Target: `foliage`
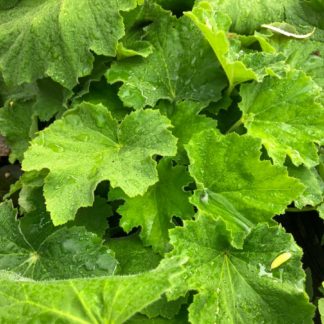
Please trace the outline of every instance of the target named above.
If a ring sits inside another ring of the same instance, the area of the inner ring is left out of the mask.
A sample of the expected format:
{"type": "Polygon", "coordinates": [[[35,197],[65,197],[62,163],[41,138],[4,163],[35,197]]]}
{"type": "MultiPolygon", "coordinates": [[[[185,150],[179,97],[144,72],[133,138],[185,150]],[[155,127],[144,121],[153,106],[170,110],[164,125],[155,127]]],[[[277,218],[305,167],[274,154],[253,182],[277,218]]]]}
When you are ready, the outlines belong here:
{"type": "Polygon", "coordinates": [[[302,261],[303,250],[280,223],[284,224],[282,214],[312,210],[318,223],[323,225],[324,157],[322,146],[324,142],[323,74],[324,26],[319,12],[324,10],[323,0],[298,1],[194,0],[190,1],[150,0],[18,0],[0,1],[0,138],[1,144],[0,185],[0,323],[312,323],[316,306],[323,319],[323,298],[310,301],[305,288],[306,277],[302,261]]]}

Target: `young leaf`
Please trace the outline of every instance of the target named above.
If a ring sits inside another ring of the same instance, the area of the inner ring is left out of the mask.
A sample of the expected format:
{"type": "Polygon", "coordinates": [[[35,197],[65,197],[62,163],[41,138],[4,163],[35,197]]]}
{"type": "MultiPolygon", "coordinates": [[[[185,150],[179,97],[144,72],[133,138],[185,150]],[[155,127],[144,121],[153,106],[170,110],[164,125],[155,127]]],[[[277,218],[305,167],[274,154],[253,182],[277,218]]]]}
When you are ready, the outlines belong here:
{"type": "Polygon", "coordinates": [[[61,323],[123,323],[129,318],[142,309],[156,300],[171,287],[169,280],[180,274],[182,262],[177,259],[172,259],[162,263],[156,270],[141,274],[129,276],[117,276],[81,279],[48,281],[29,281],[25,278],[13,276],[7,273],[1,273],[0,278],[1,289],[0,294],[0,321],[6,323],[13,323],[22,324],[28,322],[61,323]]]}
{"type": "Polygon", "coordinates": [[[304,282],[305,276],[302,270],[300,260],[303,252],[295,243],[291,235],[285,233],[281,227],[269,227],[263,224],[256,226],[247,237],[241,250],[237,250],[230,245],[223,222],[217,221],[206,215],[202,215],[195,221],[185,221],[184,227],[179,227],[170,231],[171,242],[175,248],[169,256],[177,255],[188,258],[185,274],[177,279],[177,285],[172,294],[176,296],[188,290],[193,290],[199,292],[194,296],[194,300],[189,309],[189,319],[191,323],[258,323],[262,322],[285,323],[310,323],[314,313],[314,307],[309,302],[304,289],[304,282]],[[279,267],[271,271],[270,267],[272,262],[277,256],[286,251],[291,253],[292,257],[279,267]]]}
{"type": "Polygon", "coordinates": [[[45,179],[44,192],[47,208],[51,215],[54,225],[59,225],[73,219],[78,208],[92,205],[94,199],[93,192],[99,182],[109,180],[112,187],[121,187],[130,198],[145,193],[148,187],[157,182],[158,176],[152,156],[156,154],[172,156],[176,154],[176,140],[168,129],[171,126],[169,120],[157,111],[149,110],[135,112],[125,117],[121,124],[114,120],[108,110],[103,105],[93,105],[89,103],[82,103],[74,109],[67,112],[62,120],[58,120],[39,134],[32,142],[31,146],[25,154],[23,165],[25,171],[49,169],[49,174],[45,179]]]}
{"type": "Polygon", "coordinates": [[[254,226],[261,222],[270,222],[273,216],[284,212],[286,206],[299,196],[303,190],[303,186],[295,179],[289,178],[285,169],[281,167],[271,165],[270,161],[260,161],[260,154],[261,144],[259,140],[246,136],[240,136],[233,134],[225,136],[217,134],[215,130],[207,130],[193,137],[186,147],[190,161],[189,172],[195,180],[198,188],[192,199],[192,203],[196,205],[200,214],[208,214],[215,219],[221,216],[231,234],[234,246],[241,247],[245,236],[249,233],[254,226]]]}
{"type": "Polygon", "coordinates": [[[235,50],[232,49],[226,34],[229,28],[231,22],[228,16],[220,12],[215,12],[212,7],[208,2],[201,2],[190,12],[186,12],[185,15],[189,17],[195,23],[209,43],[217,57],[221,65],[224,70],[229,82],[229,92],[232,91],[236,84],[238,84],[248,80],[256,80],[257,76],[252,69],[247,68],[243,63],[235,58],[235,50]]]}
{"type": "Polygon", "coordinates": [[[147,192],[142,196],[138,196],[131,198],[126,196],[122,197],[125,201],[124,205],[118,208],[118,213],[122,215],[121,221],[121,225],[125,231],[129,232],[133,228],[138,226],[142,227],[140,235],[145,245],[152,245],[154,250],[163,253],[168,249],[168,244],[169,240],[168,231],[173,225],[171,220],[173,216],[177,216],[183,219],[190,219],[194,213],[193,207],[189,202],[189,193],[184,192],[183,188],[192,181],[184,166],[172,166],[172,161],[169,159],[162,159],[158,165],[159,182],[149,188],[147,192]]]}
{"type": "Polygon", "coordinates": [[[287,77],[280,79],[273,77],[266,77],[262,83],[253,83],[242,85],[240,92],[242,100],[239,106],[243,113],[242,120],[250,135],[261,139],[270,156],[276,164],[283,164],[287,154],[296,166],[303,164],[309,168],[318,164],[319,162],[316,148],[314,143],[323,144],[324,134],[324,107],[315,101],[321,90],[310,78],[300,71],[293,70],[287,73],[287,77]]]}
{"type": "Polygon", "coordinates": [[[0,66],[6,83],[18,84],[27,83],[43,77],[48,76],[65,87],[71,89],[76,84],[79,77],[90,74],[93,61],[93,55],[91,51],[99,55],[115,56],[117,43],[124,33],[123,20],[119,13],[120,10],[128,10],[136,6],[136,0],[124,0],[123,3],[111,1],[108,6],[106,0],[94,0],[90,2],[84,0],[76,1],[65,1],[64,4],[55,0],[46,1],[40,0],[27,0],[18,2],[16,6],[9,10],[0,9],[0,66]]]}
{"type": "Polygon", "coordinates": [[[84,227],[63,227],[55,230],[50,219],[46,213],[40,214],[28,214],[18,221],[16,217],[17,212],[12,206],[11,202],[7,201],[0,204],[0,270],[9,270],[27,277],[35,279],[64,279],[76,277],[86,277],[101,276],[114,273],[117,263],[111,251],[102,245],[102,240],[96,235],[86,231],[84,227]]]}
{"type": "Polygon", "coordinates": [[[147,33],[145,40],[149,41],[154,47],[153,53],[145,59],[137,57],[123,60],[119,62],[114,63],[106,75],[109,82],[113,83],[121,81],[123,84],[119,91],[119,95],[125,105],[138,109],[147,106],[154,106],[159,99],[167,99],[173,102],[184,99],[198,101],[217,101],[220,97],[221,91],[226,85],[223,75],[217,62],[214,58],[213,54],[200,34],[189,20],[185,18],[177,19],[163,13],[158,21],[147,28],[147,33]]]}

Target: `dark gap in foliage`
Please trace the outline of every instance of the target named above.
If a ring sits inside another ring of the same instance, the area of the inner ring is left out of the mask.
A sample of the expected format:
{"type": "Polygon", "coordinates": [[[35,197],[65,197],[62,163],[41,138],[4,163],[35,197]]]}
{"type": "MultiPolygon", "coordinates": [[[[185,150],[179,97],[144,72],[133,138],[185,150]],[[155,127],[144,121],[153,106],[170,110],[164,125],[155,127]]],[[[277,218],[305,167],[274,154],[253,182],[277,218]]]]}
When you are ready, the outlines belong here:
{"type": "Polygon", "coordinates": [[[173,215],[172,220],[173,224],[177,226],[183,226],[183,221],[180,217],[174,216],[173,215]]]}
{"type": "Polygon", "coordinates": [[[46,121],[42,121],[38,119],[38,130],[40,131],[46,128],[56,120],[55,116],[54,118],[53,116],[50,120],[46,121]]]}
{"type": "Polygon", "coordinates": [[[196,184],[197,183],[194,182],[190,183],[182,189],[184,189],[184,191],[188,191],[190,192],[195,190],[196,188],[197,190],[196,184]]]}
{"type": "Polygon", "coordinates": [[[277,216],[275,219],[285,228],[287,232],[292,234],[297,243],[303,250],[303,265],[304,269],[310,267],[312,274],[312,278],[314,290],[314,298],[322,296],[318,289],[324,280],[324,249],[321,244],[324,233],[324,224],[322,219],[318,215],[317,211],[309,211],[307,212],[288,212],[282,216],[277,216]]]}
{"type": "Polygon", "coordinates": [[[108,238],[114,238],[127,236],[127,235],[119,225],[119,221],[121,217],[120,215],[116,214],[114,214],[114,215],[108,218],[108,221],[109,227],[107,231],[107,234],[108,238]]]}
{"type": "Polygon", "coordinates": [[[163,157],[164,156],[159,155],[155,155],[154,158],[158,163],[163,157]]]}
{"type": "MultiPolygon", "coordinates": [[[[17,162],[14,164],[9,164],[8,157],[4,157],[0,159],[0,201],[2,201],[5,194],[9,192],[10,186],[16,182],[18,180],[22,173],[20,164],[17,162]]],[[[15,206],[17,206],[18,202],[18,192],[11,196],[11,197],[15,206]]]]}
{"type": "Polygon", "coordinates": [[[268,160],[272,161],[272,160],[269,156],[267,151],[264,145],[262,145],[261,150],[261,154],[260,159],[263,160],[268,160]]]}
{"type": "Polygon", "coordinates": [[[226,134],[237,121],[241,118],[242,114],[242,113],[239,109],[236,104],[232,104],[227,110],[221,109],[216,117],[218,128],[222,134],[226,134]]]}
{"type": "Polygon", "coordinates": [[[98,196],[103,197],[101,198],[107,199],[109,189],[110,185],[110,182],[108,181],[101,181],[97,186],[95,190],[95,195],[98,196]]]}
{"type": "Polygon", "coordinates": [[[175,16],[180,17],[182,16],[184,11],[191,11],[192,8],[194,4],[194,0],[180,0],[176,1],[172,0],[159,0],[157,1],[164,9],[172,11],[172,12],[175,16]]]}

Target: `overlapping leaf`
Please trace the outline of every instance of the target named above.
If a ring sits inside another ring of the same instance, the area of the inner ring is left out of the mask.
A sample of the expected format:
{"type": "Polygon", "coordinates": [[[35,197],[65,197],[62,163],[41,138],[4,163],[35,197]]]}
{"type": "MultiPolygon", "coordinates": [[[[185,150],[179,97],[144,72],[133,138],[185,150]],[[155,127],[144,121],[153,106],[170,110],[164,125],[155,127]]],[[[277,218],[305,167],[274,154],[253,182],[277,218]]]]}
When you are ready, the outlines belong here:
{"type": "Polygon", "coordinates": [[[158,179],[155,163],[151,157],[155,154],[172,156],[176,154],[176,140],[168,129],[171,122],[157,111],[148,110],[135,112],[125,117],[121,124],[114,120],[105,106],[84,103],[66,113],[63,119],[59,120],[43,131],[32,141],[32,145],[26,153],[22,166],[25,171],[49,169],[49,174],[45,179],[44,192],[47,208],[55,225],[62,224],[73,219],[78,208],[93,205],[93,192],[99,182],[109,180],[112,186],[122,188],[127,195],[131,197],[144,193],[150,185],[154,184],[158,179]]]}
{"type": "Polygon", "coordinates": [[[102,241],[97,235],[86,231],[84,227],[64,227],[59,229],[55,229],[50,219],[46,213],[38,214],[28,214],[18,221],[16,218],[17,213],[8,200],[0,205],[0,239],[1,245],[0,252],[0,270],[9,270],[27,277],[37,279],[64,279],[76,277],[89,277],[113,274],[117,266],[117,261],[114,259],[113,254],[108,248],[102,245],[102,241]]]}
{"type": "Polygon", "coordinates": [[[129,232],[133,227],[141,226],[141,237],[145,245],[152,245],[153,249],[162,253],[167,250],[169,241],[168,230],[173,227],[172,218],[174,215],[183,219],[190,219],[194,213],[193,207],[189,203],[189,193],[184,191],[184,187],[192,181],[184,166],[172,166],[172,161],[169,159],[164,159],[159,162],[158,166],[159,182],[149,188],[147,192],[142,196],[138,196],[131,198],[125,195],[121,197],[126,201],[122,206],[118,208],[118,212],[122,215],[121,224],[125,231],[129,232]]]}
{"type": "Polygon", "coordinates": [[[196,102],[190,101],[185,100],[176,104],[173,104],[165,101],[161,101],[158,105],[159,110],[169,118],[173,126],[172,132],[174,136],[178,138],[178,158],[183,161],[185,160],[185,154],[184,145],[188,143],[192,136],[204,130],[214,128],[216,127],[216,122],[215,120],[200,113],[206,105],[205,103],[196,102]]]}
{"type": "Polygon", "coordinates": [[[90,2],[85,0],[77,1],[68,0],[62,1],[52,0],[48,1],[42,0],[24,0],[17,3],[14,7],[7,10],[0,8],[0,68],[7,83],[20,84],[33,81],[47,75],[57,82],[68,88],[72,88],[77,82],[78,77],[90,74],[92,68],[93,58],[91,51],[100,55],[115,56],[117,43],[124,33],[123,20],[118,11],[133,9],[136,5],[136,0],[126,0],[122,2],[114,0],[110,1],[108,6],[106,0],[95,0],[90,2]]]}
{"type": "Polygon", "coordinates": [[[170,288],[170,279],[179,275],[181,268],[179,259],[164,261],[157,269],[146,273],[130,276],[113,276],[109,277],[50,281],[37,282],[30,281],[25,278],[13,276],[7,273],[1,273],[0,278],[1,289],[0,296],[0,318],[1,322],[22,323],[39,321],[49,323],[123,323],[134,314],[157,299],[170,288]]]}
{"type": "Polygon", "coordinates": [[[318,172],[315,168],[308,169],[303,166],[296,167],[292,165],[288,165],[288,169],[289,175],[296,178],[300,180],[306,188],[302,195],[295,200],[295,206],[298,208],[302,208],[307,205],[313,206],[317,206],[323,201],[324,197],[324,183],[318,172]]]}
{"type": "Polygon", "coordinates": [[[221,217],[225,222],[228,229],[231,233],[234,246],[238,247],[242,246],[244,237],[249,233],[254,226],[261,222],[269,222],[274,215],[282,213],[287,205],[300,195],[303,191],[303,186],[295,179],[289,178],[285,169],[278,166],[271,165],[270,161],[260,161],[260,153],[261,145],[259,140],[246,136],[240,136],[233,134],[225,136],[217,134],[215,130],[207,130],[193,137],[186,147],[190,161],[190,173],[197,183],[197,189],[193,197],[192,201],[197,207],[200,214],[208,214],[215,219],[221,217]]]}
{"type": "Polygon", "coordinates": [[[228,30],[231,22],[228,16],[218,11],[216,13],[208,2],[200,2],[199,5],[194,8],[192,12],[186,12],[185,14],[192,19],[208,41],[217,57],[225,72],[229,82],[229,92],[231,92],[235,86],[235,85],[248,80],[253,80],[257,79],[257,76],[252,69],[250,69],[235,57],[236,52],[235,45],[231,47],[230,41],[228,39],[226,33],[228,30]]]}
{"type": "Polygon", "coordinates": [[[137,57],[123,60],[112,65],[107,74],[108,81],[112,83],[120,81],[124,82],[119,91],[119,95],[125,105],[138,109],[145,106],[154,106],[159,99],[167,99],[171,101],[178,101],[183,99],[199,101],[215,101],[220,99],[221,91],[226,85],[222,72],[212,52],[200,33],[188,19],[184,18],[177,19],[161,11],[160,18],[147,28],[146,40],[152,44],[154,48],[153,53],[145,59],[137,57]]]}
{"type": "Polygon", "coordinates": [[[239,106],[243,113],[242,120],[250,135],[261,139],[270,156],[276,164],[283,164],[288,155],[296,166],[303,164],[308,167],[316,166],[319,162],[315,143],[322,144],[324,137],[324,107],[315,101],[320,92],[320,88],[308,77],[303,72],[294,70],[287,73],[287,77],[280,79],[273,77],[268,77],[260,84],[254,83],[242,85],[240,92],[242,100],[239,106]]]}
{"type": "Polygon", "coordinates": [[[304,289],[304,274],[301,267],[301,250],[290,235],[286,234],[282,228],[259,225],[254,228],[246,239],[242,250],[237,250],[230,245],[224,224],[220,221],[216,221],[207,215],[202,215],[195,221],[186,221],[184,226],[171,230],[170,235],[174,249],[170,255],[177,255],[189,258],[185,274],[177,279],[177,288],[173,291],[173,295],[183,294],[186,290],[193,290],[199,292],[194,296],[194,300],[189,309],[189,318],[192,323],[257,323],[261,322],[290,323],[310,323],[313,316],[314,308],[309,302],[304,289]],[[276,269],[271,270],[272,261],[285,252],[290,253],[291,258],[276,269]]]}

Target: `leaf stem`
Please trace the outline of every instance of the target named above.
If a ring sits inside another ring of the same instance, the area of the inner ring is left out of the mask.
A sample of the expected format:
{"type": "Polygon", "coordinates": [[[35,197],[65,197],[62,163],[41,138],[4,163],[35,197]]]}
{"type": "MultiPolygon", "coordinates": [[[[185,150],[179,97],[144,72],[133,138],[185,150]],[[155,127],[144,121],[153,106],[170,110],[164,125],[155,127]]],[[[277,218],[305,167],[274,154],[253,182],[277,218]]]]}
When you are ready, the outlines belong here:
{"type": "Polygon", "coordinates": [[[230,133],[234,131],[240,126],[243,124],[242,118],[241,118],[235,122],[228,130],[226,133],[230,133]]]}
{"type": "Polygon", "coordinates": [[[304,207],[301,209],[299,209],[295,207],[289,207],[284,211],[289,212],[295,213],[299,212],[303,212],[314,211],[317,209],[314,207],[304,207]]]}

